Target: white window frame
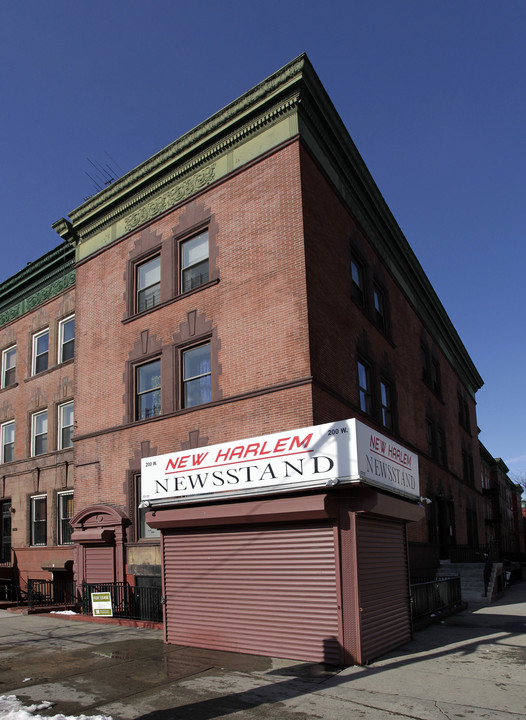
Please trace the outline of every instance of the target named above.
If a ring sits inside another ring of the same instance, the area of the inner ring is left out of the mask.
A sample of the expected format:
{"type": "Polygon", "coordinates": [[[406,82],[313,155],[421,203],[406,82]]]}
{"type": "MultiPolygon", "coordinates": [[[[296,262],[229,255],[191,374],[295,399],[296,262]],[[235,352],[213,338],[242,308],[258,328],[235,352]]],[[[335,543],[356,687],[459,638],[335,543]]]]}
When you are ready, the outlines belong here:
{"type": "Polygon", "coordinates": [[[30,546],[47,546],[47,494],[40,494],[42,495],[31,496],[31,511],[30,534],[30,546]],[[45,528],[45,542],[35,542],[35,531],[36,527],[35,512],[34,510],[35,506],[35,501],[40,500],[45,500],[46,515],[44,520],[37,521],[44,524],[45,528]]]}
{"type": "Polygon", "coordinates": [[[65,403],[58,406],[58,449],[60,450],[69,448],[73,447],[73,443],[64,446],[63,439],[63,431],[67,428],[72,428],[71,437],[73,437],[74,429],[74,415],[73,400],[65,403]],[[66,425],[64,422],[64,416],[66,409],[68,409],[71,408],[72,412],[72,420],[71,424],[66,425]]]}
{"type": "Polygon", "coordinates": [[[11,346],[3,351],[2,354],[1,387],[3,388],[13,384],[14,383],[6,383],[6,375],[9,370],[15,369],[15,378],[16,376],[17,347],[15,343],[15,345],[11,346]],[[14,352],[15,362],[13,367],[7,367],[7,362],[8,354],[14,352]]]}
{"type": "MultiPolygon", "coordinates": [[[[14,420],[3,423],[0,427],[0,462],[2,463],[6,462],[5,455],[5,448],[6,444],[12,444],[10,443],[6,443],[6,431],[9,426],[13,426],[13,456],[14,454],[14,444],[15,438],[14,434],[15,430],[15,424],[14,420]]],[[[9,459],[7,462],[11,462],[9,459]]]]}
{"type": "Polygon", "coordinates": [[[188,292],[208,283],[210,279],[210,254],[209,233],[208,228],[180,242],[180,293],[188,292]],[[206,253],[192,257],[192,250],[188,250],[193,245],[201,245],[206,246],[206,253]],[[201,279],[201,274],[193,276],[192,271],[202,266],[203,270],[206,264],[206,273],[202,273],[207,279],[201,279]],[[206,237],[206,244],[204,241],[206,237]]]}
{"type": "Polygon", "coordinates": [[[135,265],[135,312],[138,313],[148,310],[158,305],[161,300],[161,255],[158,253],[140,262],[135,265]],[[153,282],[147,284],[145,279],[142,283],[140,279],[142,270],[148,266],[154,267],[153,282]]]}
{"type": "Polygon", "coordinates": [[[62,363],[72,359],[74,354],[74,349],[72,357],[64,359],[64,348],[66,344],[72,343],[74,348],[75,338],[75,334],[73,335],[73,339],[64,341],[64,329],[66,325],[72,321],[75,322],[75,316],[76,315],[72,314],[59,322],[58,343],[58,362],[62,363]]]}
{"type": "MultiPolygon", "coordinates": [[[[31,456],[36,456],[36,440],[37,436],[36,432],[37,428],[37,418],[41,416],[46,415],[46,449],[44,452],[38,453],[38,455],[45,454],[48,450],[47,443],[49,431],[49,415],[47,409],[33,414],[31,424],[31,456]]],[[[39,437],[44,435],[44,433],[40,433],[39,437]]]]}
{"type": "Polygon", "coordinates": [[[43,355],[44,353],[37,354],[37,348],[39,339],[46,335],[48,336],[48,347],[46,352],[47,358],[46,368],[38,371],[38,373],[46,371],[49,367],[49,328],[46,329],[34,334],[32,340],[32,375],[37,375],[37,358],[43,355]]]}
{"type": "Polygon", "coordinates": [[[195,407],[212,401],[212,351],[211,342],[209,341],[185,348],[181,351],[181,401],[182,407],[186,408],[195,407]],[[186,359],[191,353],[204,347],[208,347],[208,368],[193,375],[187,374],[186,359]],[[211,385],[208,389],[209,395],[206,400],[190,403],[187,389],[195,383],[200,383],[204,380],[211,385]]]}
{"type": "Polygon", "coordinates": [[[71,537],[72,529],[67,531],[69,536],[67,540],[64,540],[64,533],[63,526],[64,520],[69,520],[70,518],[64,517],[63,510],[63,499],[71,497],[72,499],[74,494],[72,490],[57,493],[57,545],[69,545],[73,544],[71,537]]]}

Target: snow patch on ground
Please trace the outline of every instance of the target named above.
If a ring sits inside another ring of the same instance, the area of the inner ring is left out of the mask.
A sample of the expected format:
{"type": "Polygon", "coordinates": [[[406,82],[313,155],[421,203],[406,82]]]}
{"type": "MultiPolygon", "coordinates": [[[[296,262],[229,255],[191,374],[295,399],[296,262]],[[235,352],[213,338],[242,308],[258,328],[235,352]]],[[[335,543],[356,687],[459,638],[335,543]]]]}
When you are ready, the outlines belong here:
{"type": "Polygon", "coordinates": [[[48,710],[53,707],[53,703],[48,701],[44,701],[24,707],[15,695],[2,695],[0,698],[0,717],[3,720],[113,720],[110,716],[95,715],[89,716],[82,714],[78,716],[65,715],[61,713],[52,716],[46,713],[45,716],[40,715],[39,711],[44,710],[48,710]]]}

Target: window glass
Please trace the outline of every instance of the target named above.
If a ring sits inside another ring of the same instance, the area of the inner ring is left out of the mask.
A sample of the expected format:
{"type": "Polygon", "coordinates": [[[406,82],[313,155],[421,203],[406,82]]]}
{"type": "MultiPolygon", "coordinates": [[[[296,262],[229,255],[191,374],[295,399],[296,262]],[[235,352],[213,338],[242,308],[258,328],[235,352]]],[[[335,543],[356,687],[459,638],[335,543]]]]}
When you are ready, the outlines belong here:
{"type": "Polygon", "coordinates": [[[155,257],[137,266],[137,312],[141,312],[149,308],[156,306],[160,301],[160,255],[155,257]]]}
{"type": "Polygon", "coordinates": [[[360,401],[360,409],[364,412],[370,414],[372,410],[372,404],[370,382],[370,368],[361,362],[358,362],[359,395],[360,401]]]}
{"type": "Polygon", "coordinates": [[[161,387],[160,360],[157,360],[140,366],[136,368],[136,419],[141,420],[159,415],[161,411],[161,387]]]}
{"type": "Polygon", "coordinates": [[[208,230],[180,244],[181,246],[181,263],[182,273],[181,278],[182,292],[186,292],[209,281],[209,249],[208,230]]]}
{"type": "Polygon", "coordinates": [[[373,293],[376,322],[376,324],[381,330],[385,331],[386,327],[386,323],[385,304],[383,292],[376,286],[373,293]]]}
{"type": "Polygon", "coordinates": [[[392,411],[391,392],[391,388],[389,384],[382,380],[380,384],[381,396],[381,403],[382,423],[386,428],[391,429],[392,427],[392,411]]]}
{"type": "Polygon", "coordinates": [[[137,515],[137,533],[138,539],[143,539],[160,538],[160,529],[151,528],[146,522],[146,514],[149,509],[139,507],[141,500],[141,479],[139,475],[136,480],[136,493],[137,515]]]}
{"type": "Polygon", "coordinates": [[[12,347],[2,352],[2,387],[6,387],[12,384],[14,384],[16,375],[16,347],[12,347]]]}
{"type": "Polygon", "coordinates": [[[47,545],[47,500],[46,496],[40,496],[31,498],[31,545],[47,545]]]}
{"type": "Polygon", "coordinates": [[[58,493],[58,545],[72,544],[71,536],[72,534],[72,528],[69,521],[73,516],[73,492],[58,493]]]}
{"type": "Polygon", "coordinates": [[[73,402],[62,405],[59,408],[59,449],[65,449],[73,446],[73,433],[74,425],[73,402]]]}
{"type": "Polygon", "coordinates": [[[352,297],[363,306],[364,302],[364,292],[363,271],[361,265],[356,261],[352,259],[351,264],[352,292],[352,297]]]}
{"type": "Polygon", "coordinates": [[[10,462],[14,459],[15,422],[9,422],[1,426],[1,462],[5,463],[10,462]]]}
{"type": "Polygon", "coordinates": [[[11,502],[9,501],[0,502],[0,563],[11,563],[11,502]]]}
{"type": "Polygon", "coordinates": [[[33,375],[44,371],[48,369],[49,334],[49,330],[34,336],[33,341],[33,375]]]}
{"type": "Polygon", "coordinates": [[[60,362],[64,362],[73,358],[74,354],[75,323],[75,318],[71,317],[61,322],[59,331],[60,345],[59,354],[60,362]]]}
{"type": "Polygon", "coordinates": [[[47,411],[36,414],[33,417],[33,455],[38,455],[47,452],[48,415],[47,411]]]}
{"type": "Polygon", "coordinates": [[[211,373],[210,344],[209,343],[187,350],[183,352],[183,403],[184,407],[190,407],[211,401],[211,373]]]}

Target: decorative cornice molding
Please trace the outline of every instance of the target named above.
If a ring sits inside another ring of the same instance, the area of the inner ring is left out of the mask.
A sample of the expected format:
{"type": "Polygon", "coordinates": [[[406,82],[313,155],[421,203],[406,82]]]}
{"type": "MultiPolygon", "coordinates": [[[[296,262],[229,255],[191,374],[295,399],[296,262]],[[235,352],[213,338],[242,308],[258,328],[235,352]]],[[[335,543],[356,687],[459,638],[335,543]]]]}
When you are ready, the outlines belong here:
{"type": "Polygon", "coordinates": [[[264,102],[278,90],[282,88],[295,78],[300,78],[304,68],[309,62],[305,54],[302,54],[242,96],[178,139],[93,197],[69,214],[73,224],[78,224],[89,215],[96,212],[98,208],[112,201],[115,197],[128,191],[145,177],[161,171],[189,149],[218,130],[222,129],[240,116],[248,109],[253,109],[255,105],[264,102]]]}
{"type": "Polygon", "coordinates": [[[0,326],[12,321],[50,299],[60,294],[75,284],[75,270],[72,270],[43,288],[18,302],[6,310],[0,313],[0,326]]]}

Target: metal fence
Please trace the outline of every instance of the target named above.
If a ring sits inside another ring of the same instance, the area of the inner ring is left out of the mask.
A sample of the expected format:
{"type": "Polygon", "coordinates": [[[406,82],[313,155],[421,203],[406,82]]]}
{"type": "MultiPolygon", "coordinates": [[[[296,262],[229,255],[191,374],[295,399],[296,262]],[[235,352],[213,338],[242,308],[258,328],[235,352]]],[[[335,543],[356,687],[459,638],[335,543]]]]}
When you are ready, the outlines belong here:
{"type": "Polygon", "coordinates": [[[28,579],[27,586],[27,602],[29,608],[51,606],[74,605],[77,601],[74,581],[62,581],[58,579],[50,580],[28,579]]]}
{"type": "Polygon", "coordinates": [[[162,622],[163,618],[162,605],[162,589],[154,587],[144,587],[132,586],[124,582],[119,583],[82,583],[82,614],[92,614],[91,593],[110,592],[113,616],[117,617],[158,622],[162,622]]]}
{"type": "Polygon", "coordinates": [[[413,620],[438,612],[455,605],[461,602],[461,588],[460,577],[443,577],[438,578],[414,578],[411,582],[411,610],[413,620]]]}

